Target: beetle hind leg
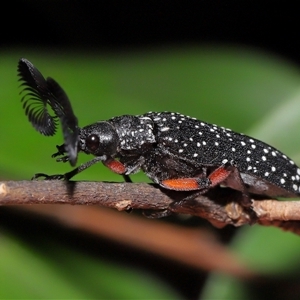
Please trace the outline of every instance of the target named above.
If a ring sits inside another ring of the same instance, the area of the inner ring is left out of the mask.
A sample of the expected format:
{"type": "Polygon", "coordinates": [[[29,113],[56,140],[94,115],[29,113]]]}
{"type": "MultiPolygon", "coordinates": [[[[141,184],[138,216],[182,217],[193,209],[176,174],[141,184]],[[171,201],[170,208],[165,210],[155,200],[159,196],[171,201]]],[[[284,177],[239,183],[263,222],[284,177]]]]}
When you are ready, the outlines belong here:
{"type": "Polygon", "coordinates": [[[172,190],[181,191],[198,191],[197,195],[206,193],[210,189],[215,187],[221,185],[240,191],[242,194],[241,201],[241,205],[246,208],[251,208],[252,202],[246,187],[242,179],[239,171],[237,167],[233,163],[226,163],[212,171],[208,176],[186,178],[168,179],[161,181],[160,185],[165,188],[172,190]]]}

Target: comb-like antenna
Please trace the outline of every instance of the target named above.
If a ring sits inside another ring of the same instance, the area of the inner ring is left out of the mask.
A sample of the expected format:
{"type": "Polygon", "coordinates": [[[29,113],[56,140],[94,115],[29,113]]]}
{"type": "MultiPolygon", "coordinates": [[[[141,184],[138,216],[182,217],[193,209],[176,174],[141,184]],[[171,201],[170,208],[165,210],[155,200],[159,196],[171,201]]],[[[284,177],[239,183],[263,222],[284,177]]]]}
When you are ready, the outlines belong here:
{"type": "Polygon", "coordinates": [[[55,80],[51,78],[45,79],[39,71],[31,62],[24,58],[21,58],[18,65],[18,75],[20,78],[22,90],[21,93],[25,93],[21,100],[23,103],[23,108],[25,109],[25,113],[35,129],[45,136],[51,136],[55,134],[57,129],[57,118],[59,118],[61,123],[64,139],[64,146],[70,162],[73,167],[76,163],[77,158],[78,136],[79,132],[78,121],[74,113],[70,102],[65,92],[55,80]],[[54,113],[54,116],[49,113],[47,105],[51,107],[54,113]]]}

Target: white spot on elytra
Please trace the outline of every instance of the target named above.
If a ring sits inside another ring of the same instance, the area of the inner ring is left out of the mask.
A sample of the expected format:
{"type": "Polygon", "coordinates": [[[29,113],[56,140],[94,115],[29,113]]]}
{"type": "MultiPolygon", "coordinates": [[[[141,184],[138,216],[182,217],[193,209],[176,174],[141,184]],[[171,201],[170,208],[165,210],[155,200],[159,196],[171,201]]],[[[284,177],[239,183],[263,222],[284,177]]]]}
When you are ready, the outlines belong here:
{"type": "Polygon", "coordinates": [[[241,141],[241,145],[244,146],[247,144],[243,141],[241,141]]]}
{"type": "Polygon", "coordinates": [[[178,152],[181,153],[183,152],[183,149],[179,149],[178,152]]]}
{"type": "Polygon", "coordinates": [[[265,174],[264,174],[266,177],[269,176],[269,172],[265,172],[265,174]]]}
{"type": "Polygon", "coordinates": [[[266,161],[266,157],[264,156],[262,156],[262,160],[265,161],[266,161]]]}
{"type": "Polygon", "coordinates": [[[250,162],[251,160],[248,156],[246,159],[247,162],[250,162]]]}
{"type": "Polygon", "coordinates": [[[280,180],[281,184],[284,184],[285,183],[285,179],[281,178],[280,180]]]}
{"type": "Polygon", "coordinates": [[[224,164],[225,164],[229,161],[226,159],[225,159],[221,162],[224,164]]]}
{"type": "Polygon", "coordinates": [[[256,145],[252,144],[251,146],[254,150],[256,147],[256,145]]]}
{"type": "Polygon", "coordinates": [[[237,150],[233,147],[232,146],[232,151],[235,152],[237,150]]]}
{"type": "Polygon", "coordinates": [[[275,172],[276,170],[276,169],[273,165],[271,168],[272,172],[275,172]]]}
{"type": "Polygon", "coordinates": [[[167,127],[164,127],[160,129],[162,130],[160,131],[164,132],[169,130],[171,128],[167,127]]]}
{"type": "Polygon", "coordinates": [[[294,191],[295,190],[299,189],[298,188],[298,187],[295,183],[293,186],[294,191]]]}
{"type": "Polygon", "coordinates": [[[193,157],[197,157],[199,155],[196,153],[194,153],[193,157]]]}

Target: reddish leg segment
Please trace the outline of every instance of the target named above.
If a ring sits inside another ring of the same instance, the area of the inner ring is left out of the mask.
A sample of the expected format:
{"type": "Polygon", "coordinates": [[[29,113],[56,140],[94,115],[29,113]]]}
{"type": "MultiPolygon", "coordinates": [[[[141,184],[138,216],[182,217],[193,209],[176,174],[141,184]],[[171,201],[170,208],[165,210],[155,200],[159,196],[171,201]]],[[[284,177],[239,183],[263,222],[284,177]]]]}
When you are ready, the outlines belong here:
{"type": "Polygon", "coordinates": [[[171,179],[163,180],[160,184],[162,187],[173,190],[180,191],[194,191],[202,189],[206,189],[211,187],[211,183],[209,179],[207,178],[180,178],[176,179],[171,179]]]}
{"type": "Polygon", "coordinates": [[[111,159],[107,159],[109,160],[103,161],[103,164],[107,167],[112,171],[115,173],[122,175],[123,174],[126,172],[126,168],[125,167],[122,163],[117,160],[111,159]]]}
{"type": "Polygon", "coordinates": [[[241,192],[241,198],[240,203],[246,210],[250,211],[252,218],[254,224],[256,219],[256,215],[251,208],[252,202],[246,187],[242,179],[239,171],[237,167],[233,163],[229,164],[229,163],[221,166],[216,169],[210,173],[208,177],[203,177],[170,179],[164,180],[160,183],[162,187],[173,190],[182,191],[196,191],[195,193],[178,202],[173,202],[170,206],[169,212],[173,210],[170,208],[174,205],[179,206],[183,205],[187,201],[192,200],[200,194],[206,193],[209,189],[217,186],[223,183],[227,187],[237,190],[241,192]]]}
{"type": "Polygon", "coordinates": [[[185,178],[171,179],[163,180],[161,183],[162,186],[169,189],[180,191],[191,191],[204,189],[208,189],[217,185],[223,182],[228,178],[232,171],[232,170],[224,165],[215,170],[206,178],[197,177],[193,178],[185,178]]]}
{"type": "Polygon", "coordinates": [[[224,165],[214,170],[208,177],[210,179],[211,183],[211,187],[217,186],[218,185],[226,180],[232,173],[232,168],[233,167],[224,165]]]}

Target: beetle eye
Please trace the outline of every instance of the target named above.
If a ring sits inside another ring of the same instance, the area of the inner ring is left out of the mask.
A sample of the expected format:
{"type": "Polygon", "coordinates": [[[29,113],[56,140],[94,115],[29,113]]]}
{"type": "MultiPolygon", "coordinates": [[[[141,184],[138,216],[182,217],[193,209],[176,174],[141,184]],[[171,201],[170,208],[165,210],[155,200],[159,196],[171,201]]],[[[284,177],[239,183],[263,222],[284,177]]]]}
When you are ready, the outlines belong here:
{"type": "Polygon", "coordinates": [[[100,144],[98,135],[94,134],[90,135],[86,138],[86,145],[88,149],[92,152],[96,151],[99,147],[99,143],[100,144]]]}

